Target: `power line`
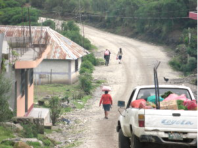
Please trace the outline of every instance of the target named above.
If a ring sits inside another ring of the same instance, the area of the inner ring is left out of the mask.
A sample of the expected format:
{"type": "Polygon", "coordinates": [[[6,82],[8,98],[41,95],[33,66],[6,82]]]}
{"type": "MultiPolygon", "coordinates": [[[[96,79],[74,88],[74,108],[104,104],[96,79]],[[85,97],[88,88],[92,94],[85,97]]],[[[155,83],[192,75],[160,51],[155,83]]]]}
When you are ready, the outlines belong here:
{"type": "MultiPolygon", "coordinates": [[[[128,16],[107,16],[95,14],[90,14],[88,15],[82,15],[82,17],[86,17],[90,16],[95,17],[103,17],[116,18],[131,19],[149,19],[147,20],[152,19],[161,19],[162,20],[169,19],[173,20],[171,19],[189,19],[189,17],[145,17],[131,16],[126,17],[128,16]]],[[[198,17],[194,17],[192,18],[196,18],[198,17]]]]}
{"type": "MultiPolygon", "coordinates": [[[[105,15],[90,13],[84,13],[86,14],[82,14],[81,17],[86,17],[90,16],[97,17],[107,17],[112,18],[117,17],[127,19],[187,19],[190,17],[181,16],[167,17],[163,16],[155,17],[150,17],[134,16],[127,16],[111,15],[105,15]]],[[[188,11],[171,11],[170,10],[170,14],[172,12],[190,12],[188,11]]],[[[169,12],[158,12],[154,13],[151,14],[168,13],[169,13],[169,12]]],[[[145,13],[141,13],[138,14],[141,15],[145,15],[145,13]]],[[[70,14],[75,14],[73,13],[67,13],[70,14]]],[[[191,11],[193,10],[188,9],[191,11]]],[[[150,14],[148,13],[146,13],[146,14],[150,14]]]]}

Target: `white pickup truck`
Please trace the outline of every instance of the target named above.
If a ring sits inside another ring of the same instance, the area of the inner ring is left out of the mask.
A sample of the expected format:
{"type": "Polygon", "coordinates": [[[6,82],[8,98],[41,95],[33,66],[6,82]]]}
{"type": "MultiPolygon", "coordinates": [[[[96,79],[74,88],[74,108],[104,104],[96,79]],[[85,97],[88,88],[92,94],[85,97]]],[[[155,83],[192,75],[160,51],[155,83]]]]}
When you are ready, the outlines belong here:
{"type": "MultiPolygon", "coordinates": [[[[142,148],[145,144],[158,143],[158,144],[181,145],[191,147],[197,147],[197,110],[173,110],[151,109],[144,109],[134,108],[131,106],[131,102],[138,99],[143,98],[143,95],[146,91],[150,93],[147,97],[150,95],[155,95],[155,86],[139,86],[134,89],[128,101],[127,105],[125,109],[121,114],[119,118],[117,128],[117,132],[119,132],[119,148],[142,148]]],[[[195,100],[194,96],[190,88],[183,86],[159,85],[159,94],[160,96],[166,92],[169,91],[179,95],[185,94],[188,99],[195,100]]],[[[124,101],[118,101],[118,106],[123,107],[125,103],[124,101]]]]}

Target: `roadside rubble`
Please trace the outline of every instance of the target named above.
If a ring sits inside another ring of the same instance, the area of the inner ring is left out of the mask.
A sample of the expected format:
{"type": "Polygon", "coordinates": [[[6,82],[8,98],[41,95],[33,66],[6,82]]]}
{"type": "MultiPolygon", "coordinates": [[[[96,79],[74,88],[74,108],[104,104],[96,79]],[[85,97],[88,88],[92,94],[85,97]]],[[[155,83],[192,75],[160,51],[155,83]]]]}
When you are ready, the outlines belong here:
{"type": "Polygon", "coordinates": [[[75,109],[74,105],[71,103],[67,104],[67,102],[63,103],[62,104],[63,107],[72,107],[74,110],[71,112],[69,112],[62,114],[58,121],[56,126],[52,126],[52,133],[48,134],[44,134],[49,138],[52,139],[58,142],[60,142],[61,143],[54,147],[57,148],[65,147],[71,144],[78,146],[78,143],[82,142],[86,135],[88,131],[88,127],[86,126],[89,121],[93,119],[91,118],[97,113],[91,112],[93,111],[89,109],[93,106],[91,106],[96,100],[100,95],[101,91],[100,90],[99,92],[100,88],[97,88],[93,94],[93,97],[90,99],[88,101],[83,109],[75,109]]]}

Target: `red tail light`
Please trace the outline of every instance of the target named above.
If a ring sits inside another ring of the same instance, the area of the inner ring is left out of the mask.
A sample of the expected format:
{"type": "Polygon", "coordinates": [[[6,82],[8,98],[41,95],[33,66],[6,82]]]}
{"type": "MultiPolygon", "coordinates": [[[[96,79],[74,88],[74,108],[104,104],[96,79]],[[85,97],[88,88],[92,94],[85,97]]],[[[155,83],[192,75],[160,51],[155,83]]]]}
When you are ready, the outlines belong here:
{"type": "Polygon", "coordinates": [[[139,114],[138,117],[139,128],[140,127],[144,127],[145,125],[144,115],[143,114],[139,114]]]}
{"type": "Polygon", "coordinates": [[[139,121],[139,127],[144,127],[144,121],[139,121]]]}

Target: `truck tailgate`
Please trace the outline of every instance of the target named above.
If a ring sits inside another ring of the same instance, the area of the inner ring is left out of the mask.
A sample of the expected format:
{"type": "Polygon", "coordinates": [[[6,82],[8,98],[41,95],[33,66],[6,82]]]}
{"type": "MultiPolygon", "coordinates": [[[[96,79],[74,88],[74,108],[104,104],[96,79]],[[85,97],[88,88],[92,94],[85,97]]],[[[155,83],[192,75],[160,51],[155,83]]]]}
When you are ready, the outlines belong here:
{"type": "Polygon", "coordinates": [[[144,110],[145,116],[145,130],[154,131],[171,131],[190,132],[197,132],[197,111],[191,111],[193,110],[188,111],[180,110],[154,110],[146,109],[144,110]]]}

